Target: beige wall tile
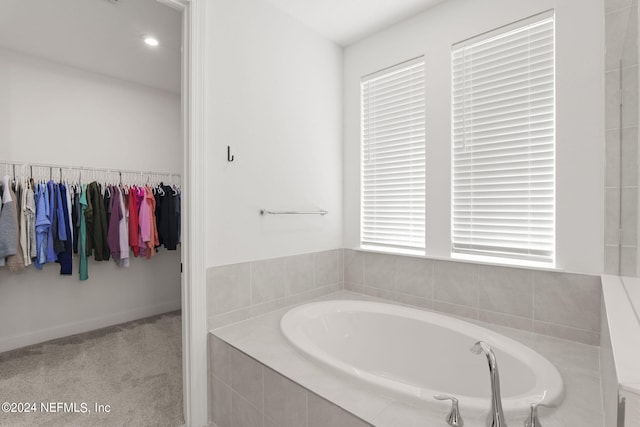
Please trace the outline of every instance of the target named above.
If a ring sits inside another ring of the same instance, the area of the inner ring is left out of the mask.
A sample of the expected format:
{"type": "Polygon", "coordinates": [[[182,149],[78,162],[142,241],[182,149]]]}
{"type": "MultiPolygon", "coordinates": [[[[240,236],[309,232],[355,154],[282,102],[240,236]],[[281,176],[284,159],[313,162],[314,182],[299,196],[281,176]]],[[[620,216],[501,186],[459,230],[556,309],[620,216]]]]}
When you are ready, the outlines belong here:
{"type": "Polygon", "coordinates": [[[209,398],[211,402],[212,413],[209,415],[212,421],[215,422],[218,427],[231,427],[232,401],[232,389],[216,378],[213,378],[211,390],[212,390],[212,394],[209,398]]]}
{"type": "Polygon", "coordinates": [[[344,281],[356,285],[364,285],[364,253],[348,249],[345,249],[344,254],[344,281]]]}
{"type": "Polygon", "coordinates": [[[479,280],[479,309],[502,313],[532,319],[533,317],[533,270],[487,266],[478,266],[479,280]]]}
{"type": "Polygon", "coordinates": [[[478,278],[477,265],[458,262],[438,261],[434,261],[434,288],[435,286],[434,300],[452,304],[463,305],[475,308],[478,308],[478,278]]]}
{"type": "Polygon", "coordinates": [[[232,395],[232,427],[262,427],[263,423],[263,416],[261,412],[238,394],[234,392],[232,395]]]}
{"type": "Polygon", "coordinates": [[[566,273],[535,271],[534,276],[534,320],[595,332],[599,332],[600,321],[601,286],[600,277],[566,273]]]}
{"type": "Polygon", "coordinates": [[[366,287],[373,287],[390,291],[395,291],[395,263],[396,257],[389,255],[373,253],[365,253],[364,283],[366,287]]]}
{"type": "Polygon", "coordinates": [[[230,363],[229,346],[219,338],[213,335],[209,334],[209,358],[211,361],[211,374],[215,376],[227,385],[231,385],[230,374],[230,363]]]}
{"type": "Polygon", "coordinates": [[[247,307],[251,304],[250,279],[250,263],[242,263],[210,268],[207,271],[207,293],[208,311],[209,315],[221,314],[242,308],[247,307]]]}
{"type": "Polygon", "coordinates": [[[365,427],[371,425],[330,402],[312,393],[309,393],[308,410],[308,427],[327,427],[331,426],[348,427],[365,427]]]}
{"type": "Polygon", "coordinates": [[[307,409],[307,391],[295,383],[268,368],[264,367],[264,386],[266,391],[264,402],[264,414],[282,427],[298,427],[306,425],[307,409]]]}
{"type": "Polygon", "coordinates": [[[313,289],[314,279],[314,254],[305,254],[303,255],[293,256],[285,258],[286,270],[286,284],[285,295],[290,296],[313,289]]]}
{"type": "Polygon", "coordinates": [[[317,287],[334,284],[339,282],[338,263],[338,258],[339,250],[332,250],[330,251],[319,252],[314,254],[314,275],[315,279],[314,286],[317,287]]]}
{"type": "Polygon", "coordinates": [[[396,291],[404,294],[417,296],[419,297],[433,299],[433,261],[428,259],[409,257],[400,257],[396,257],[395,278],[396,291]]]}
{"type": "Polygon", "coordinates": [[[260,411],[262,411],[264,394],[263,389],[263,372],[262,365],[250,357],[239,351],[234,348],[230,348],[231,385],[232,389],[240,395],[260,411]]]}
{"type": "Polygon", "coordinates": [[[266,260],[251,262],[251,304],[257,304],[284,297],[285,293],[286,271],[284,258],[275,258],[266,260]]]}

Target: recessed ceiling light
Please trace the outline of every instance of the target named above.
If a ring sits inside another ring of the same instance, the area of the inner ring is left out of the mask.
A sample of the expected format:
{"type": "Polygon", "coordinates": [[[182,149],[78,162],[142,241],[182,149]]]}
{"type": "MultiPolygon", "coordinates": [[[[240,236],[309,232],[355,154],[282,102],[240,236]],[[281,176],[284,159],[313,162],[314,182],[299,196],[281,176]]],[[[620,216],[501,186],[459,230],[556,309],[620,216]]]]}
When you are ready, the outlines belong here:
{"type": "Polygon", "coordinates": [[[153,47],[155,47],[159,45],[159,41],[154,37],[150,36],[144,36],[143,40],[146,45],[153,47]]]}

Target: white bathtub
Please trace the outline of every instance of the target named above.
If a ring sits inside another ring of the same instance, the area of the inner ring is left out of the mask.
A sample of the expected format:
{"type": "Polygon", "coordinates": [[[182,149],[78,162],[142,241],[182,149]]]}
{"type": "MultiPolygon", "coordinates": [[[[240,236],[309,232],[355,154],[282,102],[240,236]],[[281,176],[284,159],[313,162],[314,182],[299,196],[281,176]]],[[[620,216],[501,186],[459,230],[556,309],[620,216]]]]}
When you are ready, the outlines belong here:
{"type": "Polygon", "coordinates": [[[546,403],[559,404],[563,397],[563,381],[558,371],[548,360],[524,345],[485,328],[447,316],[407,307],[364,301],[339,300],[312,303],[295,307],[282,317],[281,326],[283,333],[292,344],[307,355],[343,373],[383,388],[388,392],[406,399],[444,404],[433,399],[434,394],[442,393],[457,396],[463,411],[489,412],[490,380],[486,357],[482,355],[475,355],[469,350],[479,339],[490,344],[496,355],[500,374],[503,408],[506,413],[526,414],[529,404],[544,399],[546,403]]]}

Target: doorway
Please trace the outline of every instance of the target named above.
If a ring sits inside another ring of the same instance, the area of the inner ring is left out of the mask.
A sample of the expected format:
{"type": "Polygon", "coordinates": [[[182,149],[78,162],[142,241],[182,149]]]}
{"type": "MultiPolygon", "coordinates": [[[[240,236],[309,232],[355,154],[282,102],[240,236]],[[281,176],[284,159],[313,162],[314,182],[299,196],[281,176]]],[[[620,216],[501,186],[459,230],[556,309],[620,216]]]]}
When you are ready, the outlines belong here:
{"type": "MultiPolygon", "coordinates": [[[[203,261],[200,255],[189,257],[189,253],[196,253],[203,248],[203,242],[197,242],[190,238],[202,231],[202,222],[191,227],[193,217],[201,219],[202,202],[189,197],[191,191],[197,195],[198,186],[192,184],[203,176],[202,157],[198,154],[202,149],[202,134],[201,127],[202,105],[202,77],[200,50],[193,47],[202,45],[203,16],[196,11],[202,12],[202,1],[159,0],[159,2],[172,7],[180,13],[183,24],[183,56],[181,60],[181,66],[184,77],[181,85],[182,93],[182,116],[183,126],[182,135],[183,171],[189,171],[189,176],[183,175],[184,206],[182,211],[183,233],[182,258],[184,270],[182,277],[181,295],[183,319],[183,328],[184,416],[187,425],[206,425],[206,382],[200,379],[206,377],[206,317],[203,305],[204,275],[203,261]],[[194,93],[201,93],[194,99],[189,95],[194,93]],[[193,283],[201,283],[194,290],[193,283]],[[192,140],[201,142],[193,144],[192,140]],[[192,67],[195,62],[198,66],[192,67]]],[[[121,6],[125,1],[104,0],[105,3],[110,3],[117,7],[121,6]]],[[[68,8],[67,12],[81,19],[82,15],[72,8],[68,8]]],[[[69,2],[56,2],[57,7],[67,7],[69,2]]],[[[45,3],[54,3],[41,1],[39,7],[46,7],[45,3]]],[[[4,13],[5,17],[13,15],[4,13]]]]}

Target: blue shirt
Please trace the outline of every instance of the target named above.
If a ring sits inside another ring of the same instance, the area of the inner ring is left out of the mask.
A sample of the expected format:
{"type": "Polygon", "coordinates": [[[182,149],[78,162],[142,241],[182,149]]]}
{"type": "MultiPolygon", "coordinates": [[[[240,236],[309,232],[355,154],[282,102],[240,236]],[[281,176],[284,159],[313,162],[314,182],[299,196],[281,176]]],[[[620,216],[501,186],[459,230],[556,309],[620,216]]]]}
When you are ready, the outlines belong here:
{"type": "Polygon", "coordinates": [[[35,228],[36,232],[36,239],[37,255],[34,260],[34,264],[37,269],[42,269],[43,264],[47,263],[47,257],[46,253],[48,242],[49,228],[50,230],[51,222],[49,216],[49,199],[47,186],[43,184],[37,184],[37,202],[35,228]]]}

